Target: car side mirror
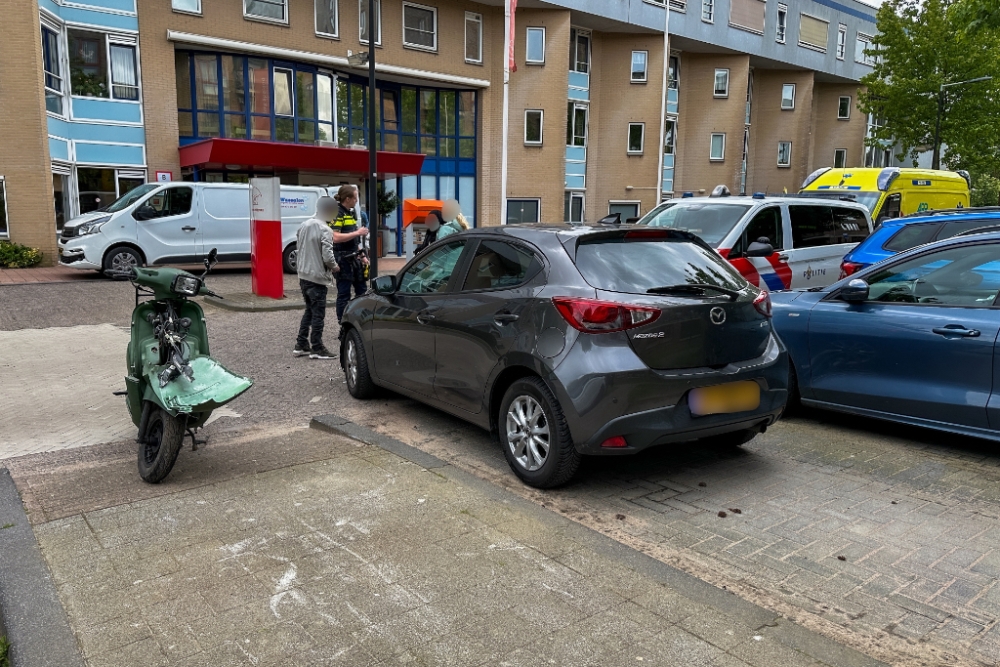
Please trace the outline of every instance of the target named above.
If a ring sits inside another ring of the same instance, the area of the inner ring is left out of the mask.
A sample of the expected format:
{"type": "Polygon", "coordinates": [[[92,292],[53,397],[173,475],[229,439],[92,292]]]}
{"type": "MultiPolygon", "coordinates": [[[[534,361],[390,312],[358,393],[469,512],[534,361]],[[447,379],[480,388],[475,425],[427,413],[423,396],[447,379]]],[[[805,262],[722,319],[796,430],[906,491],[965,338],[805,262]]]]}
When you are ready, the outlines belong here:
{"type": "Polygon", "coordinates": [[[846,302],[857,303],[867,301],[869,297],[869,285],[864,279],[856,278],[851,280],[842,288],[839,294],[839,298],[846,302]]]}
{"type": "Polygon", "coordinates": [[[384,296],[392,295],[396,290],[395,276],[390,275],[376,277],[373,283],[373,289],[376,294],[384,296]]]}
{"type": "Polygon", "coordinates": [[[131,216],[138,221],[143,221],[151,219],[155,217],[155,211],[150,205],[144,205],[137,208],[131,216]]]}
{"type": "Polygon", "coordinates": [[[759,241],[750,243],[744,255],[746,257],[768,257],[774,253],[774,249],[772,245],[768,243],[763,243],[759,241]]]}

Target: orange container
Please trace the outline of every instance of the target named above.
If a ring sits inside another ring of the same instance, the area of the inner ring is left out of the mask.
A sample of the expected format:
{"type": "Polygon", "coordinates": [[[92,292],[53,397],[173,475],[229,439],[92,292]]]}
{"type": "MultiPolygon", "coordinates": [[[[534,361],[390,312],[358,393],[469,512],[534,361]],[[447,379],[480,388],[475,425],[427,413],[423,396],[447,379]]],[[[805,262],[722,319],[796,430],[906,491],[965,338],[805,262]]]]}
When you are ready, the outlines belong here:
{"type": "Polygon", "coordinates": [[[439,210],[443,208],[443,201],[437,200],[413,199],[405,199],[403,202],[403,226],[404,228],[414,223],[419,224],[423,223],[428,213],[433,210],[439,210]]]}

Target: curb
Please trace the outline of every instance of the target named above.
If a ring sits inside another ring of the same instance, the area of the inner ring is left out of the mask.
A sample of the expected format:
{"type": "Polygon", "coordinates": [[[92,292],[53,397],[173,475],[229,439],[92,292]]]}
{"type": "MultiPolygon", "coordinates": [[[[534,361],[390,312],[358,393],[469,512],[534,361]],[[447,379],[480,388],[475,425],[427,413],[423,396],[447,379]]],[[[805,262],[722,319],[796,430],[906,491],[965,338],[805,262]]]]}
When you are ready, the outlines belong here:
{"type": "Polygon", "coordinates": [[[490,498],[536,514],[541,520],[566,533],[604,557],[621,563],[684,596],[710,606],[756,629],[758,633],[831,667],[890,667],[887,664],[798,625],[779,615],[631,548],[607,536],[469,473],[417,448],[336,415],[315,416],[310,423],[311,428],[348,437],[386,450],[421,467],[431,469],[490,498]]]}
{"type": "Polygon", "coordinates": [[[12,644],[9,657],[11,667],[32,667],[37,666],[84,667],[85,664],[67,617],[23,507],[18,491],[7,469],[0,467],[0,526],[14,524],[0,530],[0,551],[3,555],[3,564],[0,568],[0,609],[4,613],[0,624],[0,635],[4,632],[3,624],[5,620],[8,641],[12,644]]]}

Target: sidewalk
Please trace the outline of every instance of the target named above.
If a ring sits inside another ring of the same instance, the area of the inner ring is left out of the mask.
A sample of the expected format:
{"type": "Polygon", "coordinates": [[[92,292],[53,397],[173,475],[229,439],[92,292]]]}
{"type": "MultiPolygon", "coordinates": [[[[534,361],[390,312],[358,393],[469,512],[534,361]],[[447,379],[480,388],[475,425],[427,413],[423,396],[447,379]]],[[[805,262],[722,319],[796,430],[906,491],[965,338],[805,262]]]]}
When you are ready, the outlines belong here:
{"type": "Polygon", "coordinates": [[[618,665],[802,667],[882,665],[794,624],[392,439],[374,436],[381,448],[314,429],[295,429],[211,443],[195,455],[185,448],[173,474],[162,486],[143,485],[135,479],[134,446],[95,448],[83,464],[45,454],[9,462],[78,644],[90,667],[137,665],[405,665],[611,666],[618,665]]]}

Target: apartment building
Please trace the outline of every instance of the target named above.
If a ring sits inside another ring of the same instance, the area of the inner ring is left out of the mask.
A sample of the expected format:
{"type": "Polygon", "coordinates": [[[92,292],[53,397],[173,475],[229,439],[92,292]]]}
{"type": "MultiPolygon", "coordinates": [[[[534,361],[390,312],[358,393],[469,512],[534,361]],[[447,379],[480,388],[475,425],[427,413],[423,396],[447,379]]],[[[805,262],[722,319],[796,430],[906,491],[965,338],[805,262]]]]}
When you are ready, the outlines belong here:
{"type": "MultiPolygon", "coordinates": [[[[334,185],[364,181],[369,141],[377,142],[379,184],[405,198],[458,199],[467,217],[478,225],[539,221],[596,220],[612,212],[635,218],[669,196],[703,196],[722,183],[735,193],[793,191],[816,166],[862,166],[867,119],[856,110],[858,81],[872,66],[864,52],[874,30],[874,9],[854,0],[671,0],[594,0],[520,0],[514,19],[514,63],[505,96],[505,21],[503,0],[378,0],[374,34],[369,36],[366,0],[39,0],[14,4],[5,17],[12,27],[0,48],[0,113],[18,121],[1,129],[8,150],[0,151],[0,235],[41,248],[52,259],[57,229],[70,217],[104,206],[136,184],[154,180],[244,181],[255,175],[277,175],[286,183],[334,185]],[[375,95],[368,90],[367,67],[357,59],[373,45],[378,68],[375,95]],[[372,133],[368,127],[368,104],[375,104],[377,123],[372,133]],[[508,167],[505,192],[501,184],[504,158],[508,167]]],[[[388,218],[389,252],[403,250],[399,213],[388,218]]]]}

